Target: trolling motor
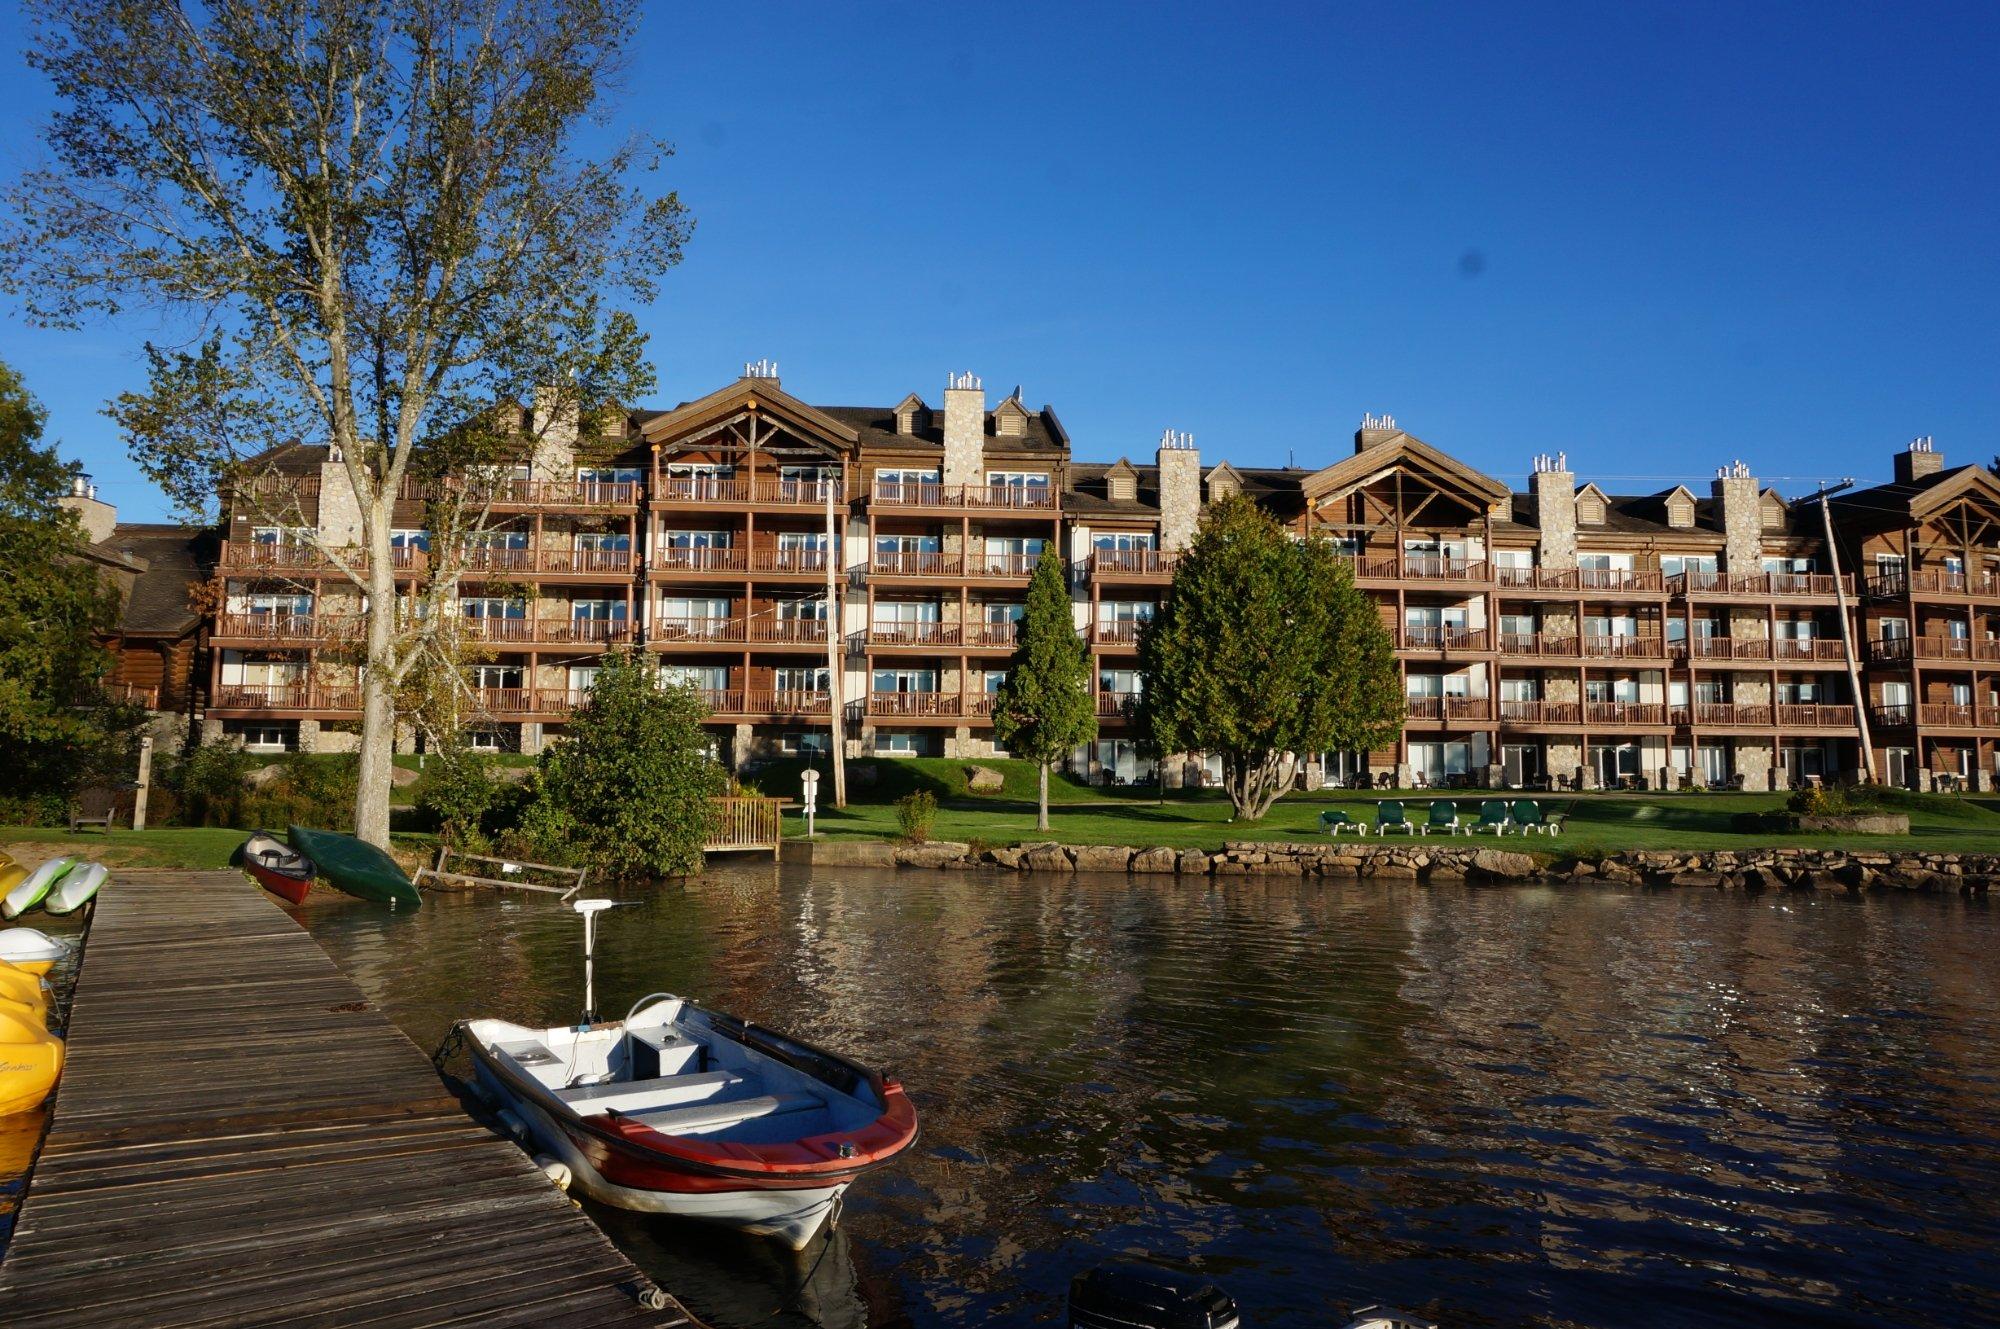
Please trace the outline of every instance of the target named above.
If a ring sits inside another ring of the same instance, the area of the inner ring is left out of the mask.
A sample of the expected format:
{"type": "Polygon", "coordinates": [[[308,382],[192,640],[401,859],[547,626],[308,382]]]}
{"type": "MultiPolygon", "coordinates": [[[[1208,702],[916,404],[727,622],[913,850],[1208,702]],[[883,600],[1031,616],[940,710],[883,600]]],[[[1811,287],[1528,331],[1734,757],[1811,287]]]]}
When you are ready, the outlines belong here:
{"type": "Polygon", "coordinates": [[[594,992],[594,957],[595,915],[615,906],[615,902],[607,899],[582,899],[573,902],[572,907],[584,920],[584,978],[585,988],[584,1005],[580,1022],[576,1027],[581,1031],[596,1023],[594,992]]]}

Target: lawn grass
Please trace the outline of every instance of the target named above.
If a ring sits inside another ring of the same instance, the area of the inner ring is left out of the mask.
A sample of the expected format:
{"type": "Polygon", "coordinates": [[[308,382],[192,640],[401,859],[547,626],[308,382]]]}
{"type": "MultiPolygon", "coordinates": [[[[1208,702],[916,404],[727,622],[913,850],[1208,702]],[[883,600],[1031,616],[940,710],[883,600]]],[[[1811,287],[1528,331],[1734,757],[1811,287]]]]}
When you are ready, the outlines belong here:
{"type": "MultiPolygon", "coordinates": [[[[980,761],[1001,771],[1005,787],[994,795],[973,795],[966,786],[967,762],[934,758],[849,763],[851,806],[832,810],[830,782],[822,776],[817,831],[830,839],[898,839],[895,799],[916,788],[927,788],[940,802],[931,838],[999,845],[1052,839],[1068,843],[1216,849],[1226,840],[1320,840],[1318,815],[1336,807],[1373,824],[1376,805],[1385,798],[1401,798],[1412,821],[1421,823],[1435,794],[1427,791],[1324,791],[1286,795],[1259,823],[1235,823],[1229,801],[1218,791],[1171,791],[1163,803],[1155,789],[1090,787],[1052,774],[1050,831],[1035,830],[1034,767],[1023,761],[980,761]]],[[[2000,852],[2000,812],[1983,801],[1937,795],[1891,794],[1893,809],[1910,815],[1909,836],[1847,836],[1741,832],[1732,827],[1734,814],[1781,811],[1785,794],[1637,794],[1589,793],[1541,797],[1543,809],[1570,813],[1563,836],[1505,836],[1509,844],[1572,854],[1654,849],[1748,849],[1781,846],[2000,852]]],[[[756,783],[768,795],[797,798],[797,765],[770,766],[756,783]]],[[[1483,792],[1453,795],[1462,820],[1476,820],[1483,792]]],[[[804,834],[803,818],[787,815],[787,834],[804,834]]],[[[1493,843],[1490,832],[1477,842],[1493,843]]]]}

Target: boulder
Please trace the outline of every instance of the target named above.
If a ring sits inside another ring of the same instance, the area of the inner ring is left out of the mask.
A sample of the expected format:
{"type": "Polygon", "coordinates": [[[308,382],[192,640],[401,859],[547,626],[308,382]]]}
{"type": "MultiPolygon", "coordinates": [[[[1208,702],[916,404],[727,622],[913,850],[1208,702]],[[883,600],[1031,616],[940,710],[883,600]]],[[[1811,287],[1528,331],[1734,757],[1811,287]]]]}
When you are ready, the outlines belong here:
{"type": "Polygon", "coordinates": [[[1717,888],[1723,885],[1723,879],[1719,874],[1711,872],[1689,871],[1681,871],[1672,874],[1668,879],[1668,883],[1677,887],[1717,888]]]}
{"type": "Polygon", "coordinates": [[[1172,873],[1176,871],[1176,852],[1169,848],[1158,846],[1134,852],[1128,869],[1134,873],[1172,873]]]}
{"type": "Polygon", "coordinates": [[[966,767],[967,787],[970,793],[983,795],[1000,793],[1004,787],[1004,778],[1000,772],[988,767],[972,765],[966,767]]]}
{"type": "Polygon", "coordinates": [[[1020,865],[1026,870],[1035,871],[1068,872],[1074,865],[1067,850],[1057,844],[1044,844],[1028,848],[1023,854],[1020,865]]]}
{"type": "MultiPolygon", "coordinates": [[[[246,786],[253,789],[263,789],[283,773],[284,768],[281,764],[273,763],[253,770],[246,776],[244,781],[246,786]]],[[[392,779],[405,773],[401,768],[394,768],[392,779]]],[[[407,772],[413,782],[418,772],[407,772]]]]}
{"type": "Polygon", "coordinates": [[[1126,873],[1130,868],[1133,852],[1129,846],[1098,846],[1070,846],[1070,852],[1076,872],[1126,873]]]}
{"type": "MultiPolygon", "coordinates": [[[[391,778],[392,786],[398,788],[406,788],[416,784],[422,776],[421,770],[399,766],[392,766],[391,778]]],[[[251,780],[260,787],[281,768],[274,766],[268,766],[253,774],[251,780]]],[[[493,772],[497,775],[504,774],[506,768],[499,768],[493,772]]]]}
{"type": "Polygon", "coordinates": [[[1836,816],[1799,816],[1798,829],[1803,832],[1839,834],[1907,835],[1910,829],[1908,816],[1904,814],[1859,814],[1836,816]]]}
{"type": "Polygon", "coordinates": [[[1474,853],[1468,874],[1474,878],[1494,880],[1519,880],[1535,876],[1539,871],[1537,861],[1529,854],[1494,849],[1480,849],[1474,853]]]}
{"type": "Polygon", "coordinates": [[[1768,890],[1781,889],[1785,884],[1783,877],[1771,867],[1754,866],[1743,870],[1741,876],[1743,888],[1751,890],[1768,890]]]}
{"type": "Polygon", "coordinates": [[[898,866],[922,868],[943,868],[964,858],[970,847],[965,843],[940,841],[915,844],[900,844],[895,847],[895,860],[898,866]]]}
{"type": "Polygon", "coordinates": [[[1209,870],[1209,856],[1202,851],[1191,849],[1181,851],[1177,858],[1176,869],[1181,875],[1206,875],[1209,870]]]}
{"type": "Polygon", "coordinates": [[[1015,870],[1020,868],[1025,851],[1018,847],[998,847],[987,850],[986,858],[992,863],[1006,869],[1015,870]]]}

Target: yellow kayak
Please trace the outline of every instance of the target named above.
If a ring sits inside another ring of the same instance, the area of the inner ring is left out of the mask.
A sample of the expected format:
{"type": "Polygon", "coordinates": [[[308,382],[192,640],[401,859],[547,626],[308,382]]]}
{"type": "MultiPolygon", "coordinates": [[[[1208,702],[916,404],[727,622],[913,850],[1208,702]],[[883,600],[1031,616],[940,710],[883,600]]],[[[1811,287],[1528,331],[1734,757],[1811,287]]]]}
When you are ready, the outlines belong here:
{"type": "Polygon", "coordinates": [[[66,950],[65,945],[31,927],[0,928],[0,959],[32,975],[47,975],[66,950]]]}
{"type": "Polygon", "coordinates": [[[55,1085],[63,1064],[64,1046],[61,1040],[49,1034],[37,1019],[25,1018],[14,1010],[0,1008],[0,1117],[30,1110],[40,1105],[55,1085]]]}
{"type": "Polygon", "coordinates": [[[0,896],[9,893],[26,880],[29,874],[28,869],[8,859],[4,864],[0,864],[0,896]]]}
{"type": "Polygon", "coordinates": [[[45,1014],[47,1006],[47,993],[45,985],[39,977],[16,965],[0,960],[0,999],[7,999],[30,1006],[45,1014]]]}

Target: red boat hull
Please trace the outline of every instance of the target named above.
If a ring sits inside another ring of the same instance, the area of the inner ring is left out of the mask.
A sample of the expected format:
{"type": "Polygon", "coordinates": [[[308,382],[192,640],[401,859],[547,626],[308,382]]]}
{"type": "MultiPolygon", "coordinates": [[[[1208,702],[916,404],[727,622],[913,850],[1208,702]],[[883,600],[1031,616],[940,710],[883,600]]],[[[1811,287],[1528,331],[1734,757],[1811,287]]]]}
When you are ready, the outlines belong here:
{"type": "Polygon", "coordinates": [[[266,889],[295,905],[303,903],[311,886],[310,878],[294,877],[256,863],[245,864],[247,872],[266,889]]]}

